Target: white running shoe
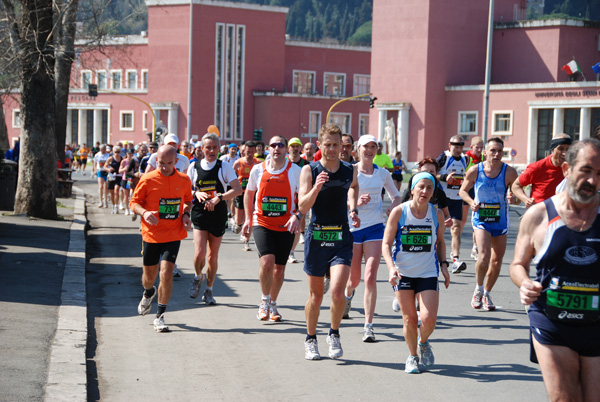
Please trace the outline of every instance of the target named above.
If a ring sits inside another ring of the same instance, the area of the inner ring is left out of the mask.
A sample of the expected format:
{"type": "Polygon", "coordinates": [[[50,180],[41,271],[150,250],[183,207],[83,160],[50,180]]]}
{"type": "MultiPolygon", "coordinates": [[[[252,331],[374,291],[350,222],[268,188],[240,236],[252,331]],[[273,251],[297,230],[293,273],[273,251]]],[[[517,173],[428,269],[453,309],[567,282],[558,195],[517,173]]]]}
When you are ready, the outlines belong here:
{"type": "Polygon", "coordinates": [[[248,241],[244,241],[243,250],[244,251],[251,251],[251,249],[249,245],[249,242],[248,241]]]}
{"type": "Polygon", "coordinates": [[[103,206],[103,204],[101,200],[98,204],[98,208],[102,208],[103,206]]]}
{"type": "Polygon", "coordinates": [[[461,273],[462,271],[466,270],[467,267],[465,262],[461,262],[461,261],[457,259],[453,261],[452,266],[452,273],[455,274],[461,273]]]}
{"type": "Polygon", "coordinates": [[[348,319],[349,317],[349,313],[351,310],[351,303],[355,293],[355,291],[353,291],[349,299],[346,295],[344,314],[343,312],[343,319],[348,319]]]}
{"type": "Polygon", "coordinates": [[[421,344],[419,339],[418,347],[420,356],[420,358],[422,363],[425,367],[429,367],[433,366],[435,362],[435,358],[430,344],[428,340],[424,345],[421,344]]]}
{"type": "Polygon", "coordinates": [[[208,305],[215,305],[217,304],[216,301],[213,296],[212,291],[211,289],[205,289],[205,291],[203,295],[203,301],[208,305]]]}
{"type": "Polygon", "coordinates": [[[309,339],[304,342],[305,348],[305,359],[310,360],[320,360],[320,353],[319,355],[317,340],[315,339],[309,339]]]}
{"type": "Polygon", "coordinates": [[[104,201],[103,202],[103,208],[108,208],[108,204],[106,200],[104,201]]]}
{"type": "Polygon", "coordinates": [[[292,264],[294,263],[298,263],[298,261],[295,256],[294,251],[291,251],[289,256],[288,259],[288,263],[292,264]]]}
{"type": "Polygon", "coordinates": [[[325,295],[328,291],[330,287],[331,278],[330,274],[329,277],[326,273],[324,280],[324,293],[325,295]]]}
{"type": "Polygon", "coordinates": [[[120,202],[119,205],[119,210],[125,210],[125,208],[122,202],[120,202]]]}
{"type": "Polygon", "coordinates": [[[129,215],[129,211],[128,207],[125,211],[124,215],[128,216],[129,215]]]}
{"type": "Polygon", "coordinates": [[[489,311],[494,311],[496,310],[496,306],[494,304],[491,299],[491,295],[489,294],[484,294],[482,298],[482,305],[484,310],[489,311]]]}
{"type": "Polygon", "coordinates": [[[477,260],[478,258],[478,250],[477,246],[473,246],[472,250],[470,255],[472,259],[477,260]]]}
{"type": "Polygon", "coordinates": [[[327,337],[327,342],[329,345],[329,357],[333,359],[335,359],[339,358],[343,356],[343,352],[341,344],[340,335],[339,335],[332,334],[327,337]]]}
{"type": "Polygon", "coordinates": [[[368,326],[364,327],[362,341],[368,343],[372,343],[376,342],[375,336],[372,325],[366,325],[368,326]]]}
{"type": "Polygon", "coordinates": [[[169,329],[164,320],[164,313],[159,316],[160,317],[155,318],[154,323],[154,330],[159,333],[164,332],[169,332],[169,329]]]}
{"type": "Polygon", "coordinates": [[[476,289],[475,290],[472,298],[471,305],[474,309],[481,309],[482,305],[482,300],[483,294],[480,290],[476,289]]]}
{"type": "Polygon", "coordinates": [[[304,233],[300,233],[299,242],[299,244],[304,244],[305,240],[304,239],[304,233]]]}
{"type": "Polygon", "coordinates": [[[112,211],[111,214],[118,214],[118,210],[116,205],[113,205],[112,211]]]}
{"type": "Polygon", "coordinates": [[[394,296],[393,302],[392,304],[392,308],[394,312],[399,312],[401,309],[398,301],[396,297],[394,296]]]}
{"type": "Polygon", "coordinates": [[[276,302],[270,302],[269,309],[269,321],[274,322],[278,322],[282,321],[282,317],[278,310],[276,302]]]}
{"type": "Polygon", "coordinates": [[[200,278],[196,279],[196,277],[192,278],[191,286],[190,287],[189,292],[189,296],[192,298],[197,298],[199,295],[201,290],[202,282],[203,282],[205,278],[205,274],[201,274],[200,278]]]}
{"type": "Polygon", "coordinates": [[[146,297],[144,294],[138,306],[138,314],[143,316],[147,314],[151,309],[152,302],[157,293],[156,288],[157,287],[153,287],[154,291],[153,295],[150,297],[146,297]]]}
{"type": "Polygon", "coordinates": [[[181,276],[181,275],[177,268],[177,264],[174,264],[173,275],[174,278],[180,278],[181,276]]]}
{"type": "Polygon", "coordinates": [[[261,300],[257,314],[257,319],[263,321],[267,321],[269,318],[269,303],[268,299],[261,299],[261,300]]]}
{"type": "Polygon", "coordinates": [[[418,366],[419,362],[419,357],[417,356],[409,356],[407,360],[406,361],[405,368],[405,372],[411,374],[420,373],[420,371],[418,366]]]}

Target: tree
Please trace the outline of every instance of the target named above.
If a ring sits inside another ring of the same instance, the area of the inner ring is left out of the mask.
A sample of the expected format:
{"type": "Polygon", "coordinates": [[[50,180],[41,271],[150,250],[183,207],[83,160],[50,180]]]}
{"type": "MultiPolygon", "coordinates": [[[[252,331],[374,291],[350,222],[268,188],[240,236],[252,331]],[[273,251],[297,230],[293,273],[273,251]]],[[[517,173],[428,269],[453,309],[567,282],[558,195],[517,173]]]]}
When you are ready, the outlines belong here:
{"type": "Polygon", "coordinates": [[[26,213],[32,216],[48,219],[57,219],[55,184],[57,175],[56,158],[54,79],[55,60],[53,39],[54,31],[54,5],[52,0],[19,0],[18,4],[11,0],[1,0],[9,30],[12,49],[18,62],[20,83],[21,133],[21,148],[17,189],[14,212],[18,214],[26,213]]]}

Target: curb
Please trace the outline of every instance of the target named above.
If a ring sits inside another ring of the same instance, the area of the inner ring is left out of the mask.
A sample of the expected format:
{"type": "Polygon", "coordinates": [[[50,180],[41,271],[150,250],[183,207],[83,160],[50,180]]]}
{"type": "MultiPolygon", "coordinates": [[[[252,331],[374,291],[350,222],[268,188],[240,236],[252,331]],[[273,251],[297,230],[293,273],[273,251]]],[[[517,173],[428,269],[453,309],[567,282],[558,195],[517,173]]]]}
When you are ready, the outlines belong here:
{"type": "Polygon", "coordinates": [[[85,229],[86,225],[85,202],[85,193],[79,187],[73,186],[73,192],[76,196],[73,220],[70,229],[70,238],[62,285],[61,302],[58,311],[58,319],[56,333],[52,343],[47,381],[44,400],[48,402],[61,401],[87,401],[86,349],[87,339],[87,314],[85,272],[86,262],[86,248],[85,229]]]}

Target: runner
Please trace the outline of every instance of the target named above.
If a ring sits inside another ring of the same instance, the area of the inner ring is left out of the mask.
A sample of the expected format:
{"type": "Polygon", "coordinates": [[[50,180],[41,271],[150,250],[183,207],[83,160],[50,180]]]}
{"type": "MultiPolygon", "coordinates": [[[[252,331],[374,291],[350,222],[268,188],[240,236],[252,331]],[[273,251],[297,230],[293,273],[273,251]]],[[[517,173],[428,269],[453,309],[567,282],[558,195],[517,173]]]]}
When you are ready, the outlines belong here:
{"type": "Polygon", "coordinates": [[[463,201],[459,195],[459,190],[462,184],[466,170],[467,164],[466,158],[462,154],[464,143],[462,137],[458,136],[451,137],[449,144],[449,150],[443,152],[436,160],[440,168],[437,178],[442,184],[443,189],[448,199],[448,205],[453,224],[451,228],[451,249],[453,261],[452,262],[452,273],[460,273],[466,269],[466,263],[462,262],[459,258],[461,243],[461,237],[464,226],[463,219],[463,201]]]}
{"type": "Polygon", "coordinates": [[[213,287],[218,267],[218,255],[227,220],[227,208],[224,201],[232,199],[242,193],[241,185],[231,165],[227,162],[217,159],[219,148],[219,137],[213,133],[207,133],[202,137],[204,159],[199,162],[195,162],[188,168],[187,173],[193,183],[194,191],[194,198],[192,210],[192,216],[194,243],[194,262],[195,276],[192,280],[189,292],[190,298],[197,298],[201,290],[202,282],[207,278],[207,286],[203,294],[203,301],[209,305],[216,305],[213,295],[213,287]],[[207,265],[207,277],[203,273],[204,266],[207,265]],[[227,185],[232,187],[226,191],[227,185]]]}
{"type": "Polygon", "coordinates": [[[393,165],[393,169],[392,176],[394,183],[398,191],[401,191],[403,180],[403,173],[408,173],[408,169],[402,160],[402,154],[399,150],[395,155],[395,157],[392,161],[393,165]]]}
{"type": "Polygon", "coordinates": [[[322,303],[325,271],[329,268],[331,273],[331,325],[327,339],[329,346],[329,356],[334,359],[342,357],[343,353],[340,338],[339,329],[345,305],[344,288],[347,282],[352,258],[352,247],[353,237],[348,225],[348,208],[354,227],[360,227],[360,222],[357,209],[358,186],[357,171],[348,163],[341,161],[339,157],[342,134],[339,127],[333,124],[326,124],[319,129],[318,145],[322,154],[322,159],[302,168],[300,180],[299,207],[301,212],[312,208],[311,220],[306,232],[305,243],[305,260],[304,269],[308,276],[309,298],[305,307],[307,334],[305,342],[305,358],[309,360],[320,360],[316,335],[320,307],[322,303]]]}
{"type": "Polygon", "coordinates": [[[342,141],[340,155],[340,160],[353,164],[357,163],[356,162],[353,157],[352,152],[353,154],[354,140],[351,134],[342,134],[342,141]]]}
{"type": "Polygon", "coordinates": [[[309,142],[305,144],[304,143],[302,157],[308,161],[308,162],[312,162],[314,157],[315,150],[315,146],[313,143],[309,142]]]}
{"type": "MultiPolygon", "coordinates": [[[[186,173],[190,163],[187,157],[178,153],[175,167],[178,171],[182,173],[186,173]]],[[[163,144],[172,146],[177,150],[179,142],[177,135],[173,134],[168,134],[164,137],[163,144]]],[[[156,169],[156,154],[152,153],[149,158],[145,169],[145,173],[148,173],[156,169]]],[[[151,143],[149,147],[152,151],[151,147],[153,143],[151,143]]]]}
{"type": "Polygon", "coordinates": [[[600,253],[600,195],[600,140],[587,138],[572,146],[568,151],[562,168],[567,180],[566,191],[531,207],[522,218],[510,272],[511,279],[520,289],[520,299],[522,304],[529,306],[528,313],[530,321],[531,362],[539,362],[549,399],[553,401],[596,401],[600,392],[598,377],[600,370],[600,313],[598,305],[600,276],[598,257],[600,253]],[[529,278],[530,264],[536,264],[535,280],[529,278]]]}
{"type": "Polygon", "coordinates": [[[107,180],[108,172],[104,170],[104,166],[106,162],[110,156],[107,150],[107,146],[103,144],[99,146],[99,150],[94,157],[93,166],[93,175],[96,175],[98,183],[98,191],[99,199],[98,208],[103,208],[101,207],[107,208],[107,180]]]}
{"type": "Polygon", "coordinates": [[[503,259],[506,249],[508,229],[510,225],[507,195],[507,191],[518,175],[515,169],[502,162],[504,142],[499,138],[495,136],[487,141],[485,152],[485,160],[469,169],[459,192],[460,196],[470,207],[473,212],[472,221],[473,229],[479,250],[475,268],[476,274],[476,285],[471,304],[474,309],[482,309],[493,312],[496,308],[492,301],[490,293],[499,276],[503,259]],[[469,192],[474,187],[475,198],[470,197],[469,192]]]}
{"type": "Polygon", "coordinates": [[[132,211],[142,217],[143,261],[142,284],[144,288],[144,293],[138,307],[138,314],[145,315],[150,312],[153,299],[158,292],[158,308],[154,324],[155,332],[169,332],[168,327],[165,323],[164,316],[172,291],[172,272],[180,246],[180,241],[187,237],[187,230],[191,229],[190,211],[192,199],[189,178],[184,174],[177,172],[174,167],[177,159],[177,152],[175,148],[164,145],[159,149],[157,159],[158,169],[142,177],[132,197],[130,205],[132,211]],[[154,285],[156,278],[159,273],[160,262],[160,280],[158,291],[154,285]]]}
{"type": "Polygon", "coordinates": [[[555,195],[556,189],[564,178],[562,166],[567,151],[572,142],[572,138],[568,135],[563,133],[553,137],[550,143],[550,155],[543,159],[529,165],[513,184],[512,189],[513,194],[524,203],[527,208],[537,203],[539,203],[555,195]],[[531,184],[531,192],[530,197],[526,195],[523,188],[531,184]]]}
{"type": "MultiPolygon", "coordinates": [[[[300,153],[302,149],[302,145],[301,141],[296,136],[290,139],[288,146],[288,159],[295,164],[301,168],[305,165],[310,163],[302,158],[300,153]]],[[[300,226],[300,230],[297,234],[296,232],[293,243],[288,259],[287,263],[298,263],[298,260],[296,259],[294,251],[300,239],[304,232],[305,228],[304,219],[301,219],[300,226]]]]}
{"type": "Polygon", "coordinates": [[[349,228],[353,235],[353,254],[349,279],[346,285],[345,293],[346,303],[343,318],[349,318],[352,299],[361,279],[361,266],[364,255],[365,264],[364,281],[365,285],[364,302],[365,321],[362,338],[363,342],[376,342],[375,335],[373,329],[373,320],[377,297],[377,273],[382,251],[382,242],[385,228],[384,223],[383,203],[380,196],[382,188],[386,189],[392,201],[391,208],[387,210],[387,215],[396,206],[400,204],[401,197],[393,182],[392,178],[388,171],[372,164],[377,151],[377,140],[374,136],[365,134],[360,137],[357,144],[357,151],[359,155],[359,160],[357,164],[359,192],[357,207],[361,220],[361,229],[349,228]]]}
{"type": "Polygon", "coordinates": [[[435,361],[429,339],[435,328],[439,303],[439,290],[438,279],[440,267],[444,278],[444,284],[447,289],[450,283],[444,236],[443,213],[429,202],[435,189],[435,178],[428,172],[419,172],[413,176],[411,187],[412,200],[404,203],[392,210],[385,231],[382,252],[389,271],[389,281],[393,288],[401,307],[403,319],[403,333],[410,353],[405,365],[405,373],[420,373],[419,360],[426,367],[432,367],[435,361]],[[419,327],[416,302],[419,302],[421,323],[419,327]],[[420,359],[416,352],[418,348],[420,359]]]}
{"type": "Polygon", "coordinates": [[[122,177],[121,181],[124,192],[124,197],[123,201],[126,207],[125,210],[125,215],[135,215],[129,206],[130,204],[130,198],[132,194],[134,187],[134,178],[138,180],[135,175],[138,168],[139,164],[137,159],[133,157],[134,151],[133,149],[128,149],[127,153],[127,157],[122,160],[120,166],[119,173],[122,177]]]}
{"type": "MultiPolygon", "coordinates": [[[[254,166],[251,171],[244,197],[244,206],[246,218],[241,232],[248,240],[253,231],[260,260],[260,270],[259,277],[262,294],[261,301],[257,315],[258,320],[277,322],[283,320],[277,308],[277,299],[284,281],[285,266],[295,235],[299,232],[299,228],[303,215],[298,211],[296,206],[301,168],[285,158],[285,138],[276,135],[269,141],[270,158],[266,161],[254,166]],[[255,199],[259,200],[255,206],[255,199]]],[[[253,151],[247,155],[254,156],[253,151]]]]}
{"type": "MultiPolygon", "coordinates": [[[[483,149],[485,145],[481,137],[476,136],[471,139],[471,149],[464,154],[467,158],[467,171],[473,166],[481,162],[484,157],[483,153],[483,149]]],[[[475,237],[475,232],[473,232],[472,238],[473,244],[471,252],[471,257],[477,262],[477,258],[478,250],[477,245],[475,237]]],[[[467,203],[463,203],[463,228],[466,223],[467,218],[470,207],[467,203]]],[[[474,199],[475,198],[474,187],[469,192],[469,196],[474,199]]]]}
{"type": "Polygon", "coordinates": [[[87,163],[88,156],[90,152],[85,143],[84,142],[78,151],[79,161],[80,172],[84,177],[87,163]]]}
{"type": "Polygon", "coordinates": [[[118,171],[122,160],[120,146],[114,146],[112,150],[113,152],[107,160],[104,166],[104,169],[108,174],[107,178],[108,182],[107,188],[110,195],[112,206],[112,214],[118,214],[120,204],[122,207],[122,201],[120,202],[120,196],[121,176],[118,171]]]}
{"type": "MultiPolygon", "coordinates": [[[[252,141],[248,141],[243,146],[242,157],[233,163],[233,169],[237,176],[240,182],[242,190],[242,195],[236,196],[234,200],[235,212],[236,212],[233,230],[234,234],[239,234],[245,221],[245,215],[244,210],[245,206],[244,199],[244,194],[246,190],[251,171],[253,166],[261,162],[253,156],[256,150],[256,144],[252,141]]],[[[249,241],[249,237],[247,236],[243,240],[244,242],[243,251],[250,251],[249,241]]],[[[253,211],[249,211],[250,215],[253,211]]]]}

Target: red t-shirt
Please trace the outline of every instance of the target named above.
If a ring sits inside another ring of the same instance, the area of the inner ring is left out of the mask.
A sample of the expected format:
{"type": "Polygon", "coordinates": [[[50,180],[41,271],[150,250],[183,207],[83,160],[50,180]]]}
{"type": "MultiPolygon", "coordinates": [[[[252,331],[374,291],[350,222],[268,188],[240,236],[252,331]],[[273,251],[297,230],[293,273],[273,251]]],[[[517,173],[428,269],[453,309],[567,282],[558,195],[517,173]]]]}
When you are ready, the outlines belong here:
{"type": "Polygon", "coordinates": [[[142,218],[142,236],[144,241],[148,243],[166,243],[187,238],[187,232],[184,227],[182,217],[184,203],[193,201],[191,179],[185,174],[176,171],[170,176],[163,176],[158,169],[143,175],[140,181],[136,186],[134,193],[131,198],[130,205],[138,204],[150,211],[157,211],[158,224],[151,226],[142,218]]]}
{"type": "Polygon", "coordinates": [[[551,154],[549,156],[527,166],[524,172],[519,176],[518,180],[522,187],[532,184],[531,196],[537,204],[555,195],[556,188],[564,178],[562,167],[557,167],[552,164],[551,159],[551,154]]]}

